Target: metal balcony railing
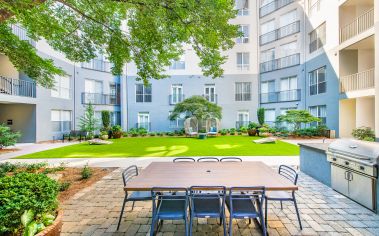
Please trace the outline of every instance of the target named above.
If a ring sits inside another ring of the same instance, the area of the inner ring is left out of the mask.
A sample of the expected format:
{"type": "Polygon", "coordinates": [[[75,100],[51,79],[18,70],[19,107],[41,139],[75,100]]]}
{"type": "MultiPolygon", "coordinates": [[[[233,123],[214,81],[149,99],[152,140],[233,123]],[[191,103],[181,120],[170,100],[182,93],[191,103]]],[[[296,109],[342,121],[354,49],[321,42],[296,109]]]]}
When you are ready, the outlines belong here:
{"type": "Polygon", "coordinates": [[[296,33],[300,32],[300,21],[296,21],[294,22],[289,24],[281,27],[277,29],[267,33],[260,36],[260,45],[263,45],[280,39],[296,33]]]}
{"type": "Polygon", "coordinates": [[[11,78],[0,76],[0,94],[4,94],[16,96],[28,97],[35,98],[36,96],[36,83],[34,82],[23,80],[11,78]]]}
{"type": "Polygon", "coordinates": [[[99,71],[108,72],[110,73],[113,65],[112,63],[107,61],[95,59],[90,60],[92,61],[87,62],[83,62],[82,64],[82,68],[90,69],[99,71]]]}
{"type": "Polygon", "coordinates": [[[13,34],[17,35],[20,39],[26,41],[31,45],[34,47],[36,46],[36,42],[27,35],[27,30],[22,27],[17,25],[13,25],[11,26],[13,34]]]}
{"type": "Polygon", "coordinates": [[[183,94],[171,94],[173,95],[169,95],[169,105],[174,105],[178,103],[183,101],[185,99],[185,95],[183,94]]]}
{"type": "Polygon", "coordinates": [[[295,1],[293,0],[275,0],[261,7],[259,12],[260,16],[261,17],[265,16],[283,7],[295,1]]]}
{"type": "Polygon", "coordinates": [[[371,8],[371,9],[367,11],[353,20],[352,22],[340,28],[340,43],[341,43],[353,37],[358,35],[363,32],[374,26],[374,8],[371,8]]]}
{"type": "Polygon", "coordinates": [[[296,53],[288,56],[272,60],[265,62],[260,63],[260,73],[263,73],[281,69],[297,65],[301,64],[300,63],[300,53],[296,53]]]}
{"type": "Polygon", "coordinates": [[[275,92],[265,93],[261,93],[260,96],[260,102],[263,103],[271,103],[284,102],[297,101],[301,99],[301,91],[300,89],[297,89],[293,90],[288,90],[275,92]]]}
{"type": "Polygon", "coordinates": [[[147,130],[148,131],[152,130],[151,129],[151,122],[143,122],[139,123],[136,123],[135,127],[138,128],[143,128],[147,130]]]}
{"type": "Polygon", "coordinates": [[[204,94],[202,95],[207,101],[217,104],[218,102],[217,94],[204,94]]]}
{"type": "Polygon", "coordinates": [[[247,127],[249,125],[250,121],[236,121],[236,129],[240,129],[242,127],[247,127]]]}
{"type": "Polygon", "coordinates": [[[374,88],[375,84],[375,78],[374,74],[375,69],[373,68],[368,70],[356,73],[351,75],[343,76],[340,79],[340,93],[344,93],[347,92],[360,90],[374,88]]]}
{"type": "Polygon", "coordinates": [[[82,104],[102,105],[120,105],[120,97],[116,95],[109,94],[93,93],[87,93],[83,92],[82,95],[82,104]]]}

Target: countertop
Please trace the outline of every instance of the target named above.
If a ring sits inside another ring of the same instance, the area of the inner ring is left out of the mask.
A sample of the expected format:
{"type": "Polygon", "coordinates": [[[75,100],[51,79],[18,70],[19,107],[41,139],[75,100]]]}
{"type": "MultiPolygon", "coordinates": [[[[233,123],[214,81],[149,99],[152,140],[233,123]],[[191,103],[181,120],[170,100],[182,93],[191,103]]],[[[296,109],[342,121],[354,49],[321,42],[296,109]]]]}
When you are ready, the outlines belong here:
{"type": "Polygon", "coordinates": [[[299,145],[302,149],[303,147],[305,148],[309,148],[324,152],[326,152],[330,143],[299,143],[299,145]]]}

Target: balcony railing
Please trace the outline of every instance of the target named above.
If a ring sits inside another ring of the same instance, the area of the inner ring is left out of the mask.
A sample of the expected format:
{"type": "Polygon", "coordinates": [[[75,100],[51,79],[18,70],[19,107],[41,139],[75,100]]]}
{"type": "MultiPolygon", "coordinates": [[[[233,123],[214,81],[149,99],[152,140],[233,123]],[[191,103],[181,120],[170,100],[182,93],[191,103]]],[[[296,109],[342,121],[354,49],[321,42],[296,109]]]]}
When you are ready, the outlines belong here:
{"type": "Polygon", "coordinates": [[[267,33],[260,36],[260,45],[263,45],[280,39],[293,34],[300,32],[300,21],[296,21],[294,22],[279,28],[273,31],[267,33]]]}
{"type": "Polygon", "coordinates": [[[218,100],[217,102],[218,98],[217,100],[217,94],[204,94],[202,95],[207,101],[217,104],[218,100]]]}
{"type": "Polygon", "coordinates": [[[293,54],[285,57],[280,58],[265,62],[261,63],[260,64],[260,73],[263,73],[281,69],[297,65],[301,64],[300,63],[300,55],[298,52],[297,54],[293,54]]]}
{"type": "Polygon", "coordinates": [[[363,32],[374,26],[374,8],[372,8],[359,16],[352,22],[340,28],[340,43],[341,43],[353,37],[358,35],[363,32]]]}
{"type": "Polygon", "coordinates": [[[13,34],[17,35],[20,39],[26,41],[31,45],[34,47],[36,46],[36,42],[30,38],[27,34],[27,32],[24,28],[17,25],[13,25],[11,26],[13,34]]]}
{"type": "Polygon", "coordinates": [[[250,121],[236,121],[236,129],[240,129],[242,127],[247,127],[249,125],[250,121]]]}
{"type": "Polygon", "coordinates": [[[95,93],[82,93],[82,104],[102,105],[120,105],[120,97],[116,95],[107,94],[95,93]]]}
{"type": "Polygon", "coordinates": [[[288,90],[275,92],[265,93],[261,93],[260,95],[260,99],[261,103],[271,103],[284,102],[297,101],[301,99],[301,91],[300,89],[297,89],[293,90],[288,90]]]}
{"type": "Polygon", "coordinates": [[[110,73],[113,65],[112,63],[107,61],[95,59],[92,59],[92,60],[88,62],[84,62],[82,63],[82,67],[85,68],[99,71],[108,72],[110,73]]]}
{"type": "Polygon", "coordinates": [[[345,92],[361,90],[366,89],[374,88],[375,82],[374,69],[375,68],[371,69],[354,74],[341,77],[340,80],[340,93],[345,93],[345,92]]]}
{"type": "Polygon", "coordinates": [[[183,101],[185,99],[185,95],[183,94],[171,94],[173,95],[169,95],[169,105],[174,105],[178,103],[183,101]]]}
{"type": "Polygon", "coordinates": [[[0,76],[0,94],[4,94],[18,96],[35,98],[36,96],[36,83],[34,82],[24,80],[9,78],[5,78],[7,77],[0,76]]]}
{"type": "Polygon", "coordinates": [[[261,7],[260,8],[260,17],[266,16],[267,15],[289,4],[295,1],[293,0],[275,0],[261,7]]]}
{"type": "Polygon", "coordinates": [[[152,130],[151,129],[151,123],[149,122],[143,122],[139,123],[136,123],[135,128],[143,128],[147,130],[148,131],[152,130]]]}

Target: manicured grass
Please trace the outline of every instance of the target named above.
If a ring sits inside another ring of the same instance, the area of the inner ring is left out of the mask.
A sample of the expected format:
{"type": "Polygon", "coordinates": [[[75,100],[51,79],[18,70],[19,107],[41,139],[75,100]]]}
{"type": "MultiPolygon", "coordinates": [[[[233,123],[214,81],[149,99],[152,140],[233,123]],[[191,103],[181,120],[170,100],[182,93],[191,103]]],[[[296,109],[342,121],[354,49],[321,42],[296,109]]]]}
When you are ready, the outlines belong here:
{"type": "Polygon", "coordinates": [[[298,146],[279,141],[275,144],[256,144],[251,141],[258,138],[246,136],[219,136],[217,137],[210,137],[205,140],[200,140],[195,138],[177,137],[156,137],[134,138],[127,138],[112,140],[113,144],[107,145],[90,145],[86,142],[74,145],[44,151],[17,157],[22,159],[29,158],[89,158],[118,157],[142,157],[157,156],[161,157],[170,156],[276,156],[274,155],[286,156],[299,155],[299,150],[298,146]]]}

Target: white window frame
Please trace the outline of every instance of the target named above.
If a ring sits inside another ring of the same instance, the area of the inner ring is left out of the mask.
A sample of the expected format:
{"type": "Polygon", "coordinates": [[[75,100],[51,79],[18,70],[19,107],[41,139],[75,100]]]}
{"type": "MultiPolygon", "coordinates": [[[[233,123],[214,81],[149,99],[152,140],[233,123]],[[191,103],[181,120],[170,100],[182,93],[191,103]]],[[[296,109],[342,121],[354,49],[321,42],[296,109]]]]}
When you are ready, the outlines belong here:
{"type": "Polygon", "coordinates": [[[309,53],[312,53],[325,46],[326,42],[326,22],[324,22],[319,25],[319,26],[309,33],[309,53]],[[315,44],[315,46],[311,45],[314,44],[315,44]]]}
{"type": "Polygon", "coordinates": [[[315,122],[310,125],[312,126],[316,126],[322,124],[326,125],[327,121],[327,105],[317,105],[315,106],[309,106],[308,109],[310,114],[316,117],[321,119],[321,122],[315,122]],[[325,112],[324,113],[324,114],[321,113],[325,112]]]}
{"type": "Polygon", "coordinates": [[[265,109],[265,123],[270,124],[271,124],[275,123],[276,119],[276,110],[274,109],[265,109]],[[266,114],[269,112],[273,112],[274,114],[274,119],[272,120],[267,120],[268,117],[270,117],[266,114]]]}
{"type": "MultiPolygon", "coordinates": [[[[172,129],[177,129],[184,128],[184,124],[185,116],[186,115],[182,114],[174,120],[169,120],[169,128],[172,129]]],[[[172,112],[173,111],[169,111],[169,117],[171,116],[172,112]]]]}
{"type": "Polygon", "coordinates": [[[235,82],[235,101],[251,101],[252,89],[252,83],[250,82],[235,82]],[[240,91],[237,91],[239,86],[241,86],[240,91]]]}
{"type": "Polygon", "coordinates": [[[248,16],[249,14],[249,0],[236,0],[236,9],[238,10],[237,15],[238,16],[248,16]]]}
{"type": "Polygon", "coordinates": [[[311,71],[308,73],[309,89],[309,95],[311,96],[321,94],[323,94],[327,92],[327,83],[326,66],[323,66],[311,71]],[[324,81],[319,82],[319,72],[322,68],[324,71],[324,81]],[[325,91],[321,92],[318,90],[320,90],[320,86],[321,84],[325,84],[325,91]],[[313,86],[317,87],[316,88],[316,92],[313,94],[312,95],[311,88],[313,86]],[[311,81],[314,80],[314,82],[311,81]],[[316,77],[313,77],[314,76],[316,77]]]}
{"type": "Polygon", "coordinates": [[[183,85],[181,84],[172,84],[171,87],[171,104],[176,104],[183,101],[183,85]],[[179,88],[181,92],[179,93],[177,93],[179,90],[179,88]]]}
{"type": "Polygon", "coordinates": [[[144,128],[148,131],[150,131],[150,113],[148,112],[138,112],[137,117],[137,128],[144,128]],[[147,117],[147,122],[145,121],[146,122],[141,122],[142,118],[143,116],[145,120],[147,117]],[[147,128],[146,125],[141,125],[143,126],[139,125],[145,123],[147,123],[147,128]]]}
{"type": "Polygon", "coordinates": [[[51,122],[59,122],[59,124],[60,130],[52,130],[53,133],[62,133],[71,131],[72,127],[72,111],[70,110],[64,110],[52,109],[50,113],[51,115],[51,122]],[[69,124],[70,128],[67,130],[64,129],[64,123],[62,122],[69,122],[69,124]],[[67,120],[63,117],[63,113],[65,112],[69,112],[69,119],[67,120]],[[53,112],[58,112],[58,119],[55,120],[53,117],[53,112]]]}
{"type": "Polygon", "coordinates": [[[248,52],[237,52],[236,57],[237,55],[236,65],[237,63],[237,69],[242,71],[243,70],[249,70],[250,62],[250,53],[248,52]],[[241,58],[241,63],[239,64],[238,62],[240,56],[241,57],[240,60],[241,58]],[[247,62],[245,62],[245,55],[247,55],[247,62]]]}
{"type": "Polygon", "coordinates": [[[214,103],[218,102],[217,101],[216,95],[217,96],[216,90],[216,86],[213,84],[211,84],[207,85],[207,83],[204,87],[204,98],[208,101],[214,103]],[[212,89],[213,91],[213,100],[212,97],[212,89]],[[207,89],[210,92],[208,93],[207,94],[207,89]]]}
{"type": "Polygon", "coordinates": [[[146,93],[146,87],[148,87],[143,84],[139,83],[137,84],[135,84],[135,99],[136,103],[145,103],[149,102],[149,103],[152,102],[152,85],[150,84],[147,86],[151,88],[151,93],[146,93]],[[137,86],[142,86],[140,85],[144,86],[142,88],[142,92],[141,94],[137,94],[137,86]],[[137,96],[142,96],[142,101],[138,101],[137,96]],[[146,97],[146,96],[150,96],[150,102],[148,98],[147,100],[146,97]]]}
{"type": "Polygon", "coordinates": [[[65,76],[55,76],[54,79],[54,87],[55,88],[51,89],[51,97],[59,98],[64,99],[71,99],[71,76],[67,75],[63,75],[65,76]],[[64,81],[64,79],[68,81],[68,88],[64,86],[63,79],[64,81]],[[65,95],[66,94],[68,95],[65,95]]]}
{"type": "Polygon", "coordinates": [[[240,31],[243,35],[242,36],[237,38],[236,41],[236,43],[240,44],[244,44],[249,43],[250,28],[249,25],[245,24],[241,24],[240,26],[239,24],[239,33],[240,31]]]}

